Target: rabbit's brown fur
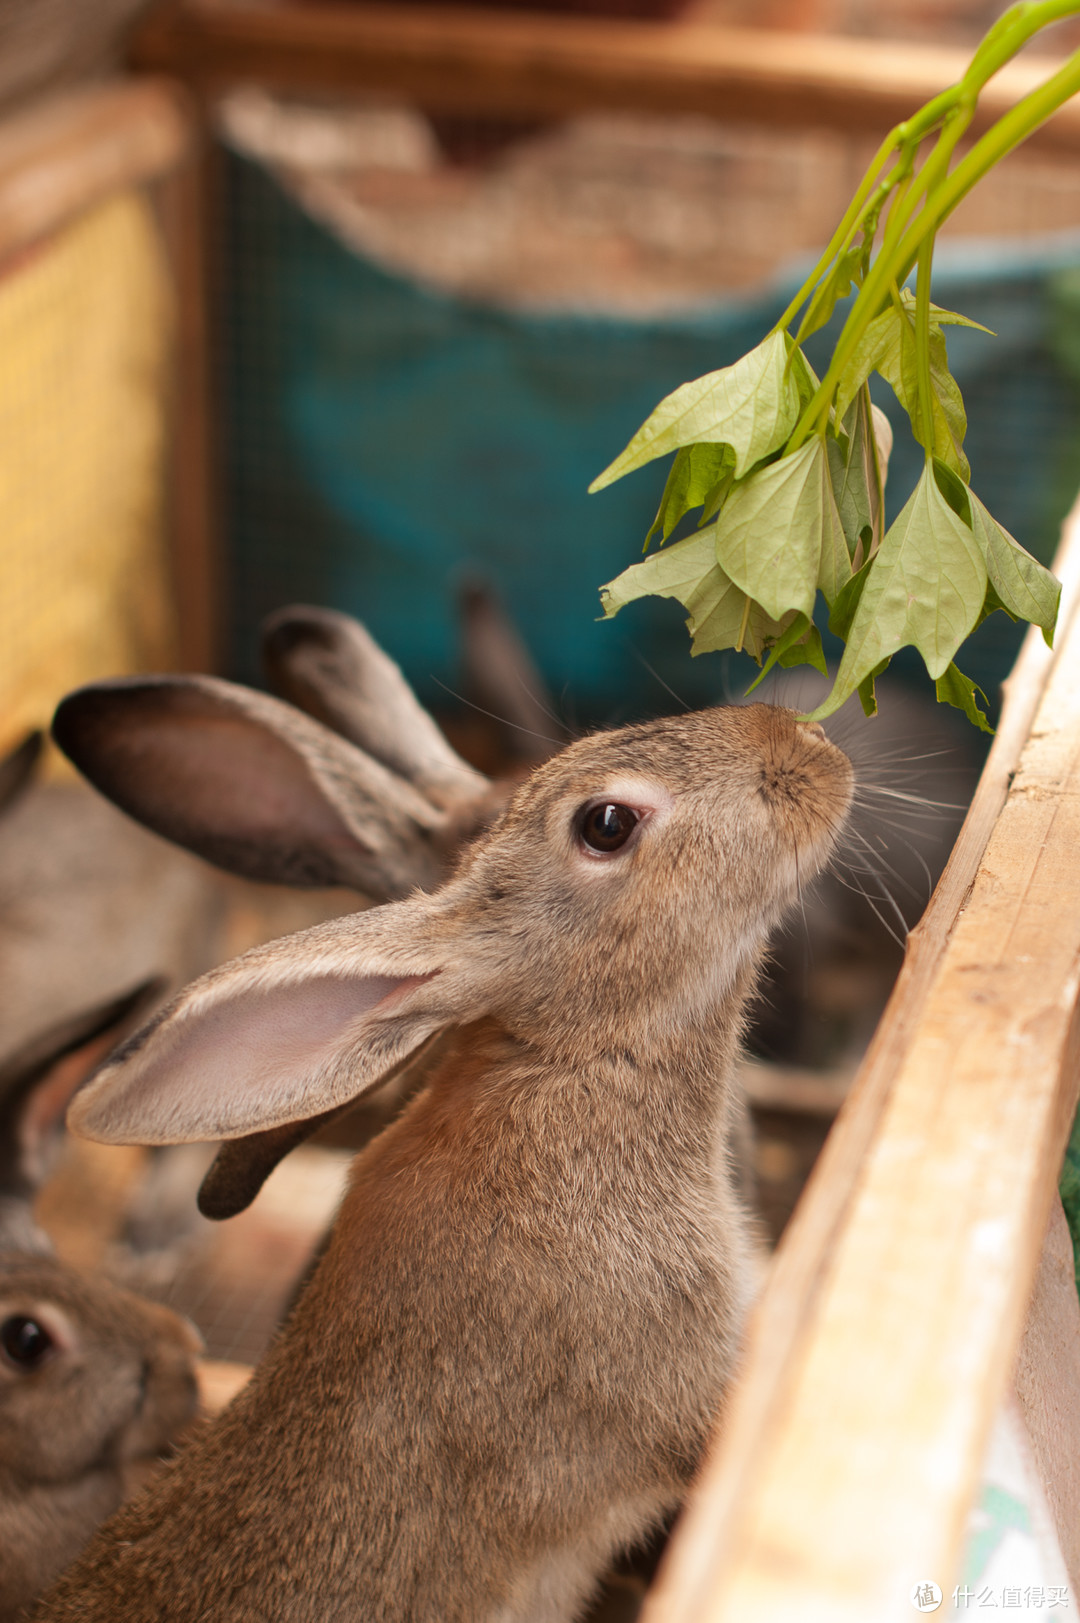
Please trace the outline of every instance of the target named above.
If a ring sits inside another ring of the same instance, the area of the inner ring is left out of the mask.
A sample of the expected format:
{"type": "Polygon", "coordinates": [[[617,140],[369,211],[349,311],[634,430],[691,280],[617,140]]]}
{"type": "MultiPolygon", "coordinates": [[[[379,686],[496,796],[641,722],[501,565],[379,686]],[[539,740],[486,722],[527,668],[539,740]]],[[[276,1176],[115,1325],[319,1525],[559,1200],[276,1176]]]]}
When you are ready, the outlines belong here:
{"type": "Polygon", "coordinates": [[[750,1234],[728,1164],[732,1068],[745,1004],[770,927],[829,854],[852,794],[847,759],[788,712],[753,705],[638,726],[575,743],[537,772],[443,888],[264,948],[200,981],[91,1086],[75,1114],[95,1135],[157,1139],[243,1132],[323,1109],[367,1088],[436,1029],[458,1028],[427,1088],[358,1162],[328,1253],[253,1383],[152,1489],[114,1518],[33,1615],[41,1623],[144,1623],[211,1618],[220,1623],[547,1623],[575,1617],[605,1561],[679,1501],[722,1404],[750,1288],[750,1234]],[[609,802],[632,806],[642,817],[625,849],[599,858],[579,838],[581,808],[609,802]],[[309,1049],[302,1104],[281,1055],[297,1021],[309,1049]],[[351,977],[375,989],[350,1008],[351,977]]]}

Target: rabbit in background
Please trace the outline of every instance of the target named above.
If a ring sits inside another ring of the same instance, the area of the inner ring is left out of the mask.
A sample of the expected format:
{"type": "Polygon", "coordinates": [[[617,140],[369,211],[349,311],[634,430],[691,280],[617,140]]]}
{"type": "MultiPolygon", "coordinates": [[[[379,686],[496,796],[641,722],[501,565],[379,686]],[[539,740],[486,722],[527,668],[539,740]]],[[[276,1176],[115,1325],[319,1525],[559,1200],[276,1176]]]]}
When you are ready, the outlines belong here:
{"type": "Polygon", "coordinates": [[[158,990],[151,984],[64,1023],[0,1067],[0,1623],[11,1623],[79,1552],[96,1528],[137,1487],[145,1470],[193,1419],[197,1399],[194,1356],[202,1344],[191,1326],[171,1312],[98,1277],[79,1272],[56,1257],[32,1213],[32,1199],[50,1171],[66,1104],[80,1081],[146,1009],[158,990]]]}
{"type": "Polygon", "coordinates": [[[121,1050],[74,1102],[75,1129],[108,1141],[156,1143],[222,1138],[259,1159],[259,1141],[344,1107],[442,1034],[444,1047],[423,1091],[359,1159],[326,1255],[251,1385],[134,1504],[114,1518],[33,1614],[42,1623],[215,1619],[230,1623],[377,1618],[381,1623],[572,1619],[607,1560],[679,1502],[720,1410],[752,1284],[752,1238],[730,1166],[734,1062],[745,1010],[770,929],[835,846],[853,793],[849,762],[820,732],[779,708],[750,705],[647,723],[577,741],[535,772],[441,886],[260,948],[198,981],[121,1050]]]}

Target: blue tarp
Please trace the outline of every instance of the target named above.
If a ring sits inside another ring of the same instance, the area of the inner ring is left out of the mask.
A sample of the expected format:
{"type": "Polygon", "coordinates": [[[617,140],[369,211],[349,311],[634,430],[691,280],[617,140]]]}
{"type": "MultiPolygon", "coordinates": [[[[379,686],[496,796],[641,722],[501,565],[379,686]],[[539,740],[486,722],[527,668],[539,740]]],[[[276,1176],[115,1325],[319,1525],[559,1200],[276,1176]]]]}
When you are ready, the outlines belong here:
{"type": "MultiPolygon", "coordinates": [[[[743,686],[753,670],[742,657],[712,655],[692,662],[678,604],[635,604],[611,624],[597,624],[597,586],[637,559],[667,471],[660,463],[591,498],[585,489],[664,394],[685,380],[733,361],[766,334],[794,284],[790,277],[755,296],[676,316],[642,318],[523,313],[474,303],[422,288],[357,256],[310,218],[258,167],[236,158],[229,165],[226,327],[229,545],[236,673],[254,675],[256,625],[263,614],[289,600],[333,604],[363,618],[428,700],[447,702],[437,684],[456,681],[454,594],[464,575],[479,573],[497,585],[554,691],[578,721],[615,721],[671,707],[664,681],[689,703],[706,703],[743,686]]],[[[1070,240],[1014,252],[981,248],[940,256],[934,299],[991,327],[998,337],[950,328],[949,353],[968,406],[973,483],[991,510],[1027,547],[1047,559],[1080,478],[1080,420],[1076,391],[1053,354],[1051,283],[1062,264],[1080,263],[1080,249],[1070,240]]],[[[1020,637],[1000,614],[984,628],[962,667],[990,691],[1006,672],[1020,637]]],[[[895,514],[915,482],[922,457],[886,387],[880,396],[898,432],[887,502],[895,514]]],[[[809,349],[818,360],[828,339],[821,334],[809,349]]]]}

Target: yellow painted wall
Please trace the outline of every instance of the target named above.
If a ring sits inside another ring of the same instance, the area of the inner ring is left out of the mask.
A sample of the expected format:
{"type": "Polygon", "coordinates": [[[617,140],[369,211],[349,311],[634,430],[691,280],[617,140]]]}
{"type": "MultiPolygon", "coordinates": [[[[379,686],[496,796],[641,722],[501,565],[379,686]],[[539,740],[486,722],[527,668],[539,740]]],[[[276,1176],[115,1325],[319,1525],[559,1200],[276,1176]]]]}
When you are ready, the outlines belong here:
{"type": "Polygon", "coordinates": [[[94,208],[31,254],[0,272],[0,753],[33,727],[46,726],[58,698],[73,686],[98,677],[169,665],[174,647],[163,530],[166,412],[173,315],[168,273],[152,212],[141,194],[125,192],[94,208]]]}

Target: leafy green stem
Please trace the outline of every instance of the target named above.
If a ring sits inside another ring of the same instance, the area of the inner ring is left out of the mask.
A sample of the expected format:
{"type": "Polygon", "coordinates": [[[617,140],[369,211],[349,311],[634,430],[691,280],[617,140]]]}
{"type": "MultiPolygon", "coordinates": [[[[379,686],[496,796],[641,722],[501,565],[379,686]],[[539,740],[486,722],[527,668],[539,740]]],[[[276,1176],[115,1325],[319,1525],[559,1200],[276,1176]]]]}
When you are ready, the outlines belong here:
{"type": "MultiPolygon", "coordinates": [[[[825,420],[839,380],[862,335],[880,309],[892,282],[903,283],[916,263],[923,241],[929,239],[984,174],[1019,144],[1080,89],[1080,52],[1075,52],[1055,74],[1004,114],[961,160],[951,174],[942,176],[898,241],[883,245],[856,297],[836,345],[830,366],[791,434],[786,450],[795,451],[825,420]]],[[[1074,14],[1080,10],[1080,0],[1043,0],[1043,4],[1058,7],[1067,3],[1074,14]]],[[[942,140],[952,138],[952,130],[945,132],[942,140]]]]}

